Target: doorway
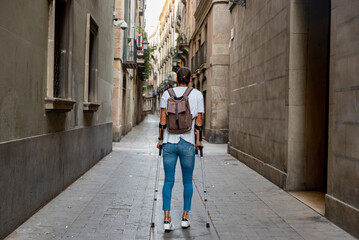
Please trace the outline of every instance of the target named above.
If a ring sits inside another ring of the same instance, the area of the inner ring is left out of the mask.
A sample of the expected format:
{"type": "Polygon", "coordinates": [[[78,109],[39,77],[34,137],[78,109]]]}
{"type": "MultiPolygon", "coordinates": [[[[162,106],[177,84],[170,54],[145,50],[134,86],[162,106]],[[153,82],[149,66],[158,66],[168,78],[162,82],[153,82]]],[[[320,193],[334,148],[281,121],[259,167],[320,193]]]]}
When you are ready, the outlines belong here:
{"type": "Polygon", "coordinates": [[[300,34],[291,32],[290,39],[291,44],[296,44],[291,53],[289,87],[289,103],[288,158],[288,175],[286,184],[286,188],[290,194],[310,207],[319,213],[325,215],[325,196],[327,189],[328,136],[329,80],[330,36],[330,0],[320,0],[316,1],[309,1],[306,3],[292,4],[292,12],[296,17],[291,16],[292,25],[298,29],[303,22],[307,22],[307,25],[300,34]],[[306,54],[305,64],[298,64],[297,59],[302,56],[304,51],[306,54]]]}

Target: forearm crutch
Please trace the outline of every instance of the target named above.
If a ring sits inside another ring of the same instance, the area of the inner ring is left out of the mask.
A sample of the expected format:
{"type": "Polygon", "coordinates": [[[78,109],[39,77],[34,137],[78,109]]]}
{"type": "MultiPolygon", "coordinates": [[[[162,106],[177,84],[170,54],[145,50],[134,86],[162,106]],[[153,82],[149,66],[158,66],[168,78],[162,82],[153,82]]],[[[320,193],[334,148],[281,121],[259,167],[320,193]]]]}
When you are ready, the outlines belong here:
{"type": "Polygon", "coordinates": [[[161,130],[159,141],[160,139],[159,149],[159,153],[157,161],[156,177],[155,182],[155,187],[154,196],[152,213],[151,222],[151,227],[154,228],[155,226],[155,215],[157,199],[158,191],[159,180],[160,170],[160,163],[162,154],[163,142],[163,134],[165,127],[165,125],[160,125],[160,132],[161,130]]]}
{"type": "Polygon", "coordinates": [[[196,129],[199,130],[199,138],[200,144],[199,148],[200,152],[201,166],[202,175],[203,183],[203,190],[205,207],[206,217],[206,227],[209,228],[210,228],[209,220],[208,207],[207,195],[206,184],[205,172],[204,165],[203,153],[202,136],[202,127],[200,127],[196,126],[196,129]]]}

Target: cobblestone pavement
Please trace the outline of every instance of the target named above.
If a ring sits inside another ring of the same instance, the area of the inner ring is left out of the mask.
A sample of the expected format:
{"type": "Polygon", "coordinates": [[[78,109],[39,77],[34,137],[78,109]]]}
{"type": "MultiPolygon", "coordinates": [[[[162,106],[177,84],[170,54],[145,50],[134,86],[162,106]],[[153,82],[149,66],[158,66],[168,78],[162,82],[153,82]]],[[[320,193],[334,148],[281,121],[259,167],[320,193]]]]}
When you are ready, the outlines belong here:
{"type": "MultiPolygon", "coordinates": [[[[205,215],[202,197],[202,182],[199,158],[196,163],[194,179],[194,193],[192,210],[190,214],[191,226],[188,230],[179,228],[182,205],[182,187],[180,169],[178,165],[172,203],[172,218],[177,228],[173,232],[165,233],[162,228],[161,193],[156,210],[156,227],[153,231],[150,226],[156,167],[157,151],[155,147],[158,131],[157,127],[158,119],[153,116],[148,116],[145,121],[135,128],[119,143],[114,143],[113,152],[101,161],[6,238],[6,240],[24,239],[28,240],[35,239],[82,239],[86,240],[129,239],[281,239],[355,239],[348,234],[279,188],[226,153],[226,145],[219,145],[205,144],[204,150],[211,226],[208,230],[205,226],[205,215]]],[[[161,188],[163,183],[163,169],[161,169],[160,182],[161,188]]]]}

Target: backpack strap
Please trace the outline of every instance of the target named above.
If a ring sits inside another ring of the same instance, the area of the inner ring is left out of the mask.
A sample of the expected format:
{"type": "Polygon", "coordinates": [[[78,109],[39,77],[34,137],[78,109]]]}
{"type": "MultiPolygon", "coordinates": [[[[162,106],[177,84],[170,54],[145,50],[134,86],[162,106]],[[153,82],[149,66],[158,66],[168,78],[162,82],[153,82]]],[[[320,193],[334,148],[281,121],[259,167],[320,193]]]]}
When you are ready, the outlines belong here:
{"type": "Polygon", "coordinates": [[[171,89],[168,89],[168,91],[170,95],[170,97],[176,98],[176,94],[174,92],[173,88],[169,88],[171,89]]]}
{"type": "Polygon", "coordinates": [[[183,95],[183,97],[188,97],[191,92],[193,89],[193,87],[188,87],[183,95]]]}

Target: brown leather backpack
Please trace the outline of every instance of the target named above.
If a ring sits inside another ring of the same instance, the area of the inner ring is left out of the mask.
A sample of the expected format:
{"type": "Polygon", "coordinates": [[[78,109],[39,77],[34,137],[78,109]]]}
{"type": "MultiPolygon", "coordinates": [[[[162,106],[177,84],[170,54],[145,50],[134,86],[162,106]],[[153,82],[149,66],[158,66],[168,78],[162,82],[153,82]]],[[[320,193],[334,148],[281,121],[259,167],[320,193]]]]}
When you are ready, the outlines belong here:
{"type": "Polygon", "coordinates": [[[190,107],[188,97],[193,89],[192,87],[188,87],[182,97],[176,97],[173,89],[172,88],[168,90],[170,97],[167,101],[167,129],[169,133],[176,134],[181,134],[190,131],[192,128],[192,115],[190,111],[190,107]]]}

